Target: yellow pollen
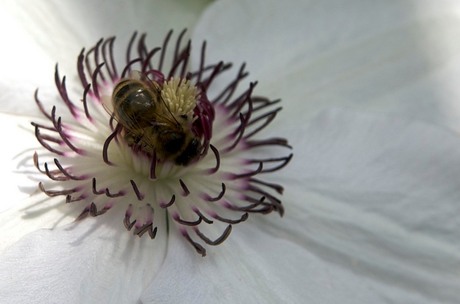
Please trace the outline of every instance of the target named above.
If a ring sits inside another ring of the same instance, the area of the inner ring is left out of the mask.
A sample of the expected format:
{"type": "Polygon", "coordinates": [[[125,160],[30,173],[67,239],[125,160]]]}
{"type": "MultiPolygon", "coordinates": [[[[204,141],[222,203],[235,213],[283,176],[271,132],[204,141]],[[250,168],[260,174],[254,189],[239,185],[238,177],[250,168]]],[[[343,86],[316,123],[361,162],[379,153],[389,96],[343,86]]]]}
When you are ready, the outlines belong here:
{"type": "Polygon", "coordinates": [[[182,79],[178,78],[172,78],[168,81],[165,81],[162,88],[161,92],[161,96],[168,106],[172,113],[174,113],[177,115],[186,115],[190,118],[193,114],[193,110],[196,106],[198,94],[198,90],[195,86],[191,84],[189,80],[182,79]]]}

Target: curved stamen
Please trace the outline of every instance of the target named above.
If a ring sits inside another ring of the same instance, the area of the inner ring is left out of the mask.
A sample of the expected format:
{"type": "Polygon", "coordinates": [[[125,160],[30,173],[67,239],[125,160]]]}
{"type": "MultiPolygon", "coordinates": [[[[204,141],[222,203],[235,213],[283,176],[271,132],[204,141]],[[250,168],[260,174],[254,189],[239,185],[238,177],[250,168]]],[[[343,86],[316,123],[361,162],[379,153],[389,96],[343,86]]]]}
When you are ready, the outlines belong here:
{"type": "Polygon", "coordinates": [[[70,194],[74,193],[78,190],[76,189],[58,190],[46,190],[42,182],[38,182],[40,183],[38,185],[40,190],[48,196],[51,197],[59,196],[63,195],[66,196],[70,194]]]}
{"type": "Polygon", "coordinates": [[[221,187],[222,187],[220,192],[217,196],[213,197],[205,193],[202,197],[203,199],[208,201],[211,202],[215,202],[220,200],[224,195],[226,191],[226,188],[225,183],[221,183],[221,187]]]}
{"type": "Polygon", "coordinates": [[[197,220],[193,221],[188,221],[180,218],[179,214],[175,213],[173,216],[173,219],[180,224],[188,226],[195,226],[199,225],[202,221],[202,219],[200,216],[197,220]]]}
{"type": "Polygon", "coordinates": [[[194,229],[196,234],[206,243],[210,245],[214,246],[218,245],[222,243],[227,239],[230,234],[232,230],[232,226],[230,225],[228,225],[226,229],[223,232],[221,236],[214,240],[212,240],[207,237],[197,228],[194,229]]]}
{"type": "Polygon", "coordinates": [[[144,198],[144,194],[141,193],[137,185],[134,181],[134,180],[131,179],[130,182],[135,194],[136,194],[137,199],[140,201],[142,201],[144,198]]]}
{"type": "Polygon", "coordinates": [[[246,173],[238,174],[230,174],[231,178],[236,179],[245,178],[257,175],[258,174],[262,171],[263,167],[263,163],[261,161],[257,169],[246,173]]]}
{"type": "Polygon", "coordinates": [[[36,103],[40,111],[44,116],[50,120],[51,120],[51,116],[47,113],[43,107],[43,105],[39,99],[38,97],[38,93],[39,89],[38,88],[35,90],[34,97],[35,103],[36,103]]]}
{"type": "Polygon", "coordinates": [[[92,80],[93,92],[96,98],[99,99],[100,99],[99,90],[99,85],[97,80],[98,76],[103,80],[103,74],[101,71],[102,67],[106,64],[104,63],[98,64],[92,75],[92,80]]]}
{"type": "Polygon", "coordinates": [[[175,201],[175,195],[173,194],[169,202],[167,203],[162,203],[161,201],[160,206],[162,208],[167,208],[173,205],[175,201]]]}
{"type": "Polygon", "coordinates": [[[181,232],[182,236],[195,248],[196,252],[200,254],[202,257],[206,256],[206,251],[204,247],[198,243],[192,240],[191,238],[185,229],[184,228],[181,232]]]}
{"type": "Polygon", "coordinates": [[[108,155],[108,151],[109,145],[111,142],[121,130],[121,125],[119,124],[118,123],[114,130],[107,138],[104,143],[102,151],[103,159],[106,164],[111,166],[114,164],[110,161],[109,160],[108,155]]]}
{"type": "Polygon", "coordinates": [[[216,214],[213,217],[218,220],[222,222],[224,222],[230,224],[237,224],[241,222],[246,221],[248,218],[249,215],[246,211],[240,218],[235,220],[224,218],[216,214]]]}
{"type": "Polygon", "coordinates": [[[76,176],[72,175],[64,168],[62,166],[57,158],[54,158],[54,162],[57,167],[58,167],[59,171],[63,174],[69,179],[78,180],[82,180],[87,178],[84,176],[76,176]]]}
{"type": "Polygon", "coordinates": [[[183,191],[182,196],[186,197],[187,196],[191,193],[190,192],[188,188],[185,183],[184,183],[182,179],[179,179],[179,182],[181,187],[183,191]]]}
{"type": "Polygon", "coordinates": [[[59,64],[56,64],[55,69],[55,83],[62,100],[69,110],[71,114],[75,117],[77,117],[76,108],[76,107],[73,103],[69,98],[67,93],[66,84],[66,77],[64,76],[61,82],[59,74],[58,65],[59,64]]]}
{"type": "Polygon", "coordinates": [[[291,154],[285,157],[274,158],[266,159],[260,159],[258,160],[254,159],[249,162],[252,163],[259,163],[261,162],[265,164],[266,163],[268,163],[279,162],[280,164],[274,167],[269,168],[265,168],[259,173],[268,173],[273,172],[279,170],[283,168],[289,163],[293,156],[292,152],[291,154]]]}

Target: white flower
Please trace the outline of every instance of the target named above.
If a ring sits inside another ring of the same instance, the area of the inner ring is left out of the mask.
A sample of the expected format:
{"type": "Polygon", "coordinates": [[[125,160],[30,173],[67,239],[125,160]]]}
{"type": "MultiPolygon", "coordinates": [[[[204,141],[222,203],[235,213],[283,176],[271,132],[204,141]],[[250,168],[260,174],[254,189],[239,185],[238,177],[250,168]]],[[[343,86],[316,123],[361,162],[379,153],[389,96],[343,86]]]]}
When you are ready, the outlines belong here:
{"type": "MultiPolygon", "coordinates": [[[[428,1],[397,3],[291,1],[292,6],[272,1],[261,3],[249,1],[217,1],[202,15],[192,41],[208,40],[206,62],[233,61],[237,64],[246,59],[251,78],[260,80],[254,93],[283,98],[283,109],[271,125],[256,135],[266,138],[284,135],[294,147],[294,156],[288,167],[264,178],[271,184],[284,184],[284,218],[253,215],[235,228],[225,242],[209,250],[205,259],[194,252],[189,243],[177,235],[177,226],[171,224],[166,234],[164,223],[159,222],[155,239],[134,237],[119,226],[126,210],[109,210],[106,214],[71,224],[79,213],[60,200],[44,200],[31,205],[29,201],[2,214],[2,247],[1,264],[0,299],[4,302],[112,302],[175,303],[179,302],[306,303],[457,303],[460,271],[458,197],[460,138],[447,128],[457,129],[459,118],[456,103],[458,88],[453,85],[458,69],[458,36],[456,28],[460,25],[456,3],[432,4],[428,1]],[[33,231],[41,227],[55,227],[51,230],[33,231]]],[[[207,92],[213,96],[223,89],[230,79],[221,74],[207,92]]],[[[109,169],[106,178],[133,179],[130,191],[136,195],[140,186],[130,175],[112,177],[109,169]]],[[[4,130],[18,119],[3,115],[4,130]]],[[[12,143],[20,133],[18,129],[6,143],[12,143]]],[[[77,78],[67,78],[68,93],[71,81],[78,85],[77,78]]],[[[200,69],[198,53],[192,65],[200,69]]],[[[97,183],[96,191],[111,186],[97,183]]],[[[139,169],[149,172],[150,163],[139,169]]],[[[207,154],[213,161],[219,157],[207,154]]],[[[16,152],[23,150],[22,141],[16,152]]],[[[94,167],[87,163],[85,169],[94,167]]]]}

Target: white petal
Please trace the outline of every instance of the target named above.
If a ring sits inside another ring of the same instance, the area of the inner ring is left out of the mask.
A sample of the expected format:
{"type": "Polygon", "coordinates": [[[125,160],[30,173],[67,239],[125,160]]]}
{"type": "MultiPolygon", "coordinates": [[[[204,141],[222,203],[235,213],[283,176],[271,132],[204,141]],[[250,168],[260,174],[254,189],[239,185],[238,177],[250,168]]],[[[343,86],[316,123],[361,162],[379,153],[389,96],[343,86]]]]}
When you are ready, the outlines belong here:
{"type": "Polygon", "coordinates": [[[39,145],[33,134],[33,128],[30,124],[31,118],[14,115],[9,115],[0,113],[0,128],[2,131],[2,139],[3,146],[0,150],[0,168],[2,168],[1,189],[2,200],[0,203],[0,212],[9,208],[22,199],[24,199],[31,194],[23,190],[35,183],[30,181],[21,169],[24,166],[20,165],[27,159],[32,160],[32,156],[35,148],[39,145]]]}
{"type": "Polygon", "coordinates": [[[33,154],[39,145],[33,133],[33,128],[29,123],[36,118],[0,113],[0,129],[4,130],[2,139],[5,148],[0,149],[0,167],[4,173],[0,181],[2,199],[0,203],[0,223],[2,223],[2,235],[0,239],[0,252],[26,234],[41,228],[50,228],[65,224],[75,219],[82,211],[82,207],[64,204],[63,198],[51,199],[39,191],[37,187],[38,182],[32,177],[38,173],[33,164],[33,154]]]}
{"type": "Polygon", "coordinates": [[[290,169],[279,173],[285,177],[277,180],[286,185],[285,196],[286,217],[281,221],[270,220],[265,227],[271,234],[296,242],[322,259],[345,268],[374,282],[372,286],[375,292],[392,303],[460,303],[459,289],[460,249],[459,187],[460,173],[460,136],[438,126],[391,117],[360,114],[339,110],[326,111],[313,119],[305,132],[297,132],[294,140],[299,148],[290,169]]]}
{"type": "Polygon", "coordinates": [[[209,59],[232,61],[238,64],[243,60],[247,62],[251,80],[259,80],[258,94],[284,99],[284,109],[275,125],[298,124],[298,114],[304,119],[314,116],[319,110],[332,105],[337,105],[391,112],[432,121],[460,129],[460,88],[457,84],[460,77],[460,1],[443,1],[441,5],[432,1],[372,1],[360,0],[343,2],[339,0],[327,1],[291,1],[287,4],[280,1],[226,0],[215,2],[206,12],[196,28],[194,38],[208,40],[209,59]]]}
{"type": "Polygon", "coordinates": [[[152,279],[162,261],[166,242],[163,232],[159,232],[155,241],[145,237],[140,239],[125,230],[122,226],[120,214],[113,214],[109,213],[102,215],[105,219],[97,218],[87,219],[82,222],[52,231],[46,230],[41,230],[28,235],[0,256],[0,277],[0,303],[136,303],[142,291],[152,279]],[[111,220],[106,219],[111,216],[111,220]]]}
{"type": "Polygon", "coordinates": [[[379,303],[367,281],[326,262],[316,257],[300,246],[287,240],[277,239],[251,224],[247,224],[242,227],[238,227],[226,242],[216,248],[212,248],[207,256],[203,258],[191,250],[191,246],[181,239],[171,238],[168,247],[168,254],[160,271],[141,298],[142,303],[337,303],[340,299],[340,303],[379,303]]]}
{"type": "Polygon", "coordinates": [[[39,0],[35,1],[10,1],[2,2],[0,13],[0,34],[4,42],[0,59],[0,89],[2,93],[0,97],[3,112],[11,112],[24,114],[25,110],[30,114],[37,113],[32,100],[34,91],[39,86],[45,93],[54,92],[54,65],[58,62],[63,75],[70,75],[69,79],[75,82],[77,56],[83,47],[89,48],[102,37],[116,36],[120,44],[115,51],[121,59],[124,55],[127,39],[135,31],[148,32],[150,41],[161,42],[166,33],[172,28],[180,30],[187,27],[191,28],[208,1],[204,0],[197,0],[184,2],[167,0],[126,2],[121,0],[104,2],[88,1],[62,1],[39,0]]]}

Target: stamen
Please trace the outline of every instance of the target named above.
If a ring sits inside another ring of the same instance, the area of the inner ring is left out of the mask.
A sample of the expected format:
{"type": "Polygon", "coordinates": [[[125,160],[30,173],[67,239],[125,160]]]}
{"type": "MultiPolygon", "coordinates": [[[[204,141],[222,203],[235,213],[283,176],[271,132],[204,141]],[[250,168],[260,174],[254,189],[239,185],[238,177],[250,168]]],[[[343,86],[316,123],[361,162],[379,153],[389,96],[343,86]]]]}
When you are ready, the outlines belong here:
{"type": "Polygon", "coordinates": [[[200,216],[197,220],[193,221],[190,221],[184,220],[180,218],[179,214],[175,213],[173,216],[173,219],[180,224],[188,226],[196,226],[200,224],[202,220],[202,219],[200,216]]]}
{"type": "Polygon", "coordinates": [[[41,134],[37,125],[35,125],[35,136],[41,145],[49,151],[56,154],[60,155],[64,155],[64,152],[57,150],[51,147],[46,141],[50,141],[61,144],[60,143],[62,142],[60,140],[50,137],[46,135],[41,134]]]}
{"type": "Polygon", "coordinates": [[[63,195],[65,196],[69,194],[75,193],[77,191],[76,189],[60,190],[46,190],[42,182],[38,182],[40,183],[38,185],[40,190],[48,196],[51,197],[59,196],[63,195]]]}
{"type": "Polygon", "coordinates": [[[82,180],[87,178],[84,176],[76,176],[72,175],[64,168],[62,166],[57,158],[54,158],[54,162],[55,164],[58,168],[61,173],[65,175],[68,179],[77,180],[82,180]]]}
{"type": "Polygon", "coordinates": [[[277,158],[263,159],[256,160],[256,159],[251,160],[250,163],[264,163],[264,164],[268,163],[279,162],[280,164],[274,167],[270,168],[265,168],[259,173],[268,173],[273,172],[279,170],[283,168],[289,163],[293,156],[292,152],[291,154],[287,155],[289,156],[277,158]]]}
{"type": "Polygon", "coordinates": [[[189,242],[202,257],[206,256],[206,251],[203,246],[202,246],[198,243],[192,240],[191,238],[185,229],[182,229],[181,232],[182,236],[189,242]]]}
{"type": "Polygon", "coordinates": [[[173,31],[171,29],[166,36],[164,40],[161,52],[159,61],[157,70],[162,71],[163,69],[164,58],[166,53],[168,44],[171,36],[172,36],[173,31]]]}
{"type": "Polygon", "coordinates": [[[113,44],[115,40],[115,37],[111,37],[104,41],[103,45],[102,46],[102,53],[103,59],[106,64],[106,68],[111,80],[114,81],[119,78],[118,77],[116,66],[114,61],[113,48],[113,44]]]}
{"type": "Polygon", "coordinates": [[[222,188],[221,192],[215,197],[212,197],[207,194],[205,194],[201,197],[205,200],[210,202],[214,202],[218,201],[224,196],[226,189],[226,187],[224,183],[221,184],[222,188]]]}
{"type": "Polygon", "coordinates": [[[72,101],[69,99],[66,88],[66,79],[65,75],[62,79],[62,82],[61,82],[58,69],[58,65],[56,63],[55,70],[55,83],[58,91],[63,101],[71,113],[74,117],[77,117],[76,108],[72,101]]]}
{"type": "Polygon", "coordinates": [[[214,173],[218,172],[218,171],[220,167],[220,158],[219,151],[213,145],[209,145],[209,146],[211,150],[214,154],[216,160],[216,164],[214,168],[206,169],[205,172],[210,175],[214,174],[214,173]]]}
{"type": "Polygon", "coordinates": [[[108,160],[108,149],[109,145],[111,142],[121,130],[121,127],[118,123],[116,127],[114,130],[107,138],[104,143],[102,152],[104,162],[108,165],[112,166],[114,164],[108,160]]]}
{"type": "Polygon", "coordinates": [[[183,191],[182,196],[184,196],[184,197],[189,195],[190,193],[190,192],[186,185],[181,178],[180,180],[179,178],[179,182],[181,187],[183,191]]]}
{"type": "Polygon", "coordinates": [[[91,204],[89,208],[89,214],[94,217],[105,213],[106,211],[110,209],[110,207],[106,206],[102,207],[104,208],[100,210],[97,210],[97,208],[96,203],[95,205],[93,201],[91,204]]]}
{"type": "Polygon", "coordinates": [[[230,234],[232,230],[232,226],[230,225],[228,225],[226,229],[224,231],[221,236],[214,240],[211,240],[204,235],[198,228],[195,228],[195,233],[206,243],[210,245],[214,246],[218,245],[222,243],[227,239],[230,234]]]}
{"type": "Polygon", "coordinates": [[[91,85],[89,84],[87,85],[86,85],[84,90],[82,102],[83,104],[85,114],[87,118],[91,121],[93,121],[93,120],[89,112],[88,108],[87,99],[87,95],[91,88],[91,85]]]}
{"type": "Polygon", "coordinates": [[[138,188],[137,184],[131,179],[130,182],[135,193],[138,200],[141,201],[144,199],[144,194],[141,193],[138,188]]]}
{"type": "Polygon", "coordinates": [[[72,150],[78,154],[84,154],[84,151],[75,147],[70,141],[67,135],[68,134],[65,134],[63,130],[61,121],[61,117],[59,117],[57,121],[57,130],[61,138],[66,145],[72,150]]]}
{"type": "Polygon", "coordinates": [[[192,209],[204,222],[208,224],[212,224],[213,222],[213,221],[209,219],[201,213],[199,209],[195,207],[192,207],[192,209]]]}
{"type": "Polygon", "coordinates": [[[218,220],[222,222],[224,222],[230,224],[237,224],[239,223],[247,220],[249,215],[248,214],[247,212],[243,214],[240,219],[235,220],[224,218],[220,216],[217,214],[216,213],[213,217],[218,220]]]}
{"type": "Polygon", "coordinates": [[[58,181],[65,181],[69,180],[69,178],[61,174],[63,173],[56,170],[50,171],[48,167],[48,165],[45,161],[44,165],[45,169],[45,173],[51,180],[58,181]]]}
{"type": "Polygon", "coordinates": [[[246,178],[257,175],[258,174],[262,171],[263,167],[263,163],[261,162],[260,162],[258,167],[256,170],[245,173],[239,174],[232,174],[230,175],[232,179],[239,179],[246,178]]]}
{"type": "Polygon", "coordinates": [[[77,69],[78,73],[81,83],[84,88],[88,87],[90,85],[86,78],[84,65],[85,57],[84,52],[85,54],[85,48],[83,48],[80,53],[77,60],[77,69]]]}
{"type": "Polygon", "coordinates": [[[173,194],[169,202],[165,204],[165,203],[160,202],[160,207],[165,209],[166,208],[167,208],[173,205],[175,201],[175,195],[173,194]]]}
{"type": "Polygon", "coordinates": [[[34,95],[34,99],[40,111],[44,116],[50,120],[51,120],[51,116],[47,113],[43,107],[43,105],[39,99],[38,96],[38,87],[35,91],[34,95]]]}
{"type": "Polygon", "coordinates": [[[92,75],[92,79],[93,91],[94,94],[97,99],[100,99],[99,90],[99,85],[97,80],[98,76],[103,80],[104,80],[103,73],[102,75],[101,69],[104,65],[106,63],[102,63],[98,65],[97,66],[92,75]]]}

